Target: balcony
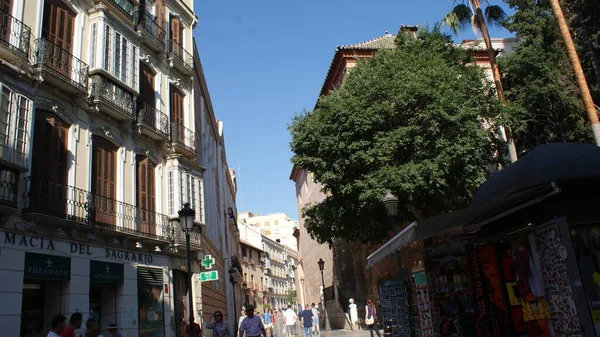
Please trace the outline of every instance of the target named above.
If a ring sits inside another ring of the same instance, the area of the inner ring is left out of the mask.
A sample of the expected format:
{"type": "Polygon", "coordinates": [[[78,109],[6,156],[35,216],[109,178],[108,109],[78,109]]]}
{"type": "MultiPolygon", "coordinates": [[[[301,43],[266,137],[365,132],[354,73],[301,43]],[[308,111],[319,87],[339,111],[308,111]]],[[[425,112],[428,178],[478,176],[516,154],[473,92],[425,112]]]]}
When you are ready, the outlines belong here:
{"type": "Polygon", "coordinates": [[[274,293],[274,289],[275,288],[271,287],[266,288],[268,289],[268,292],[273,293],[274,293]]]}
{"type": "Polygon", "coordinates": [[[183,74],[187,75],[191,73],[193,68],[193,56],[186,50],[182,46],[179,41],[173,40],[168,40],[168,47],[169,52],[168,56],[169,66],[176,69],[183,74]]]}
{"type": "MultiPolygon", "coordinates": [[[[186,243],[185,232],[182,231],[177,222],[173,227],[173,235],[174,243],[185,247],[186,243]]],[[[190,247],[194,250],[198,250],[201,246],[201,233],[196,229],[190,233],[190,247]]]]}
{"type": "Polygon", "coordinates": [[[17,170],[7,167],[3,165],[0,165],[0,209],[4,208],[13,209],[17,209],[17,205],[18,183],[19,173],[17,170]]]}
{"type": "Polygon", "coordinates": [[[0,58],[1,58],[10,62],[21,61],[26,62],[29,57],[31,31],[30,27],[0,9],[0,58]]]}
{"type": "Polygon", "coordinates": [[[57,183],[43,178],[26,177],[26,191],[24,195],[24,203],[23,214],[35,215],[39,218],[43,218],[55,225],[62,223],[76,226],[85,225],[104,228],[104,229],[154,241],[163,242],[172,242],[174,227],[167,215],[162,214],[140,208],[134,205],[101,196],[88,191],[71,186],[57,183]]]}
{"type": "Polygon", "coordinates": [[[134,15],[135,29],[141,38],[141,42],[153,50],[160,53],[165,51],[166,32],[157,22],[156,17],[150,13],[149,13],[144,10],[138,10],[134,15]]]}
{"type": "Polygon", "coordinates": [[[244,256],[242,258],[242,263],[246,263],[246,265],[249,261],[248,257],[244,256]]]}
{"type": "Polygon", "coordinates": [[[95,105],[97,110],[105,113],[116,120],[132,120],[134,116],[133,114],[135,105],[133,94],[114,83],[107,78],[101,75],[94,75],[90,77],[92,81],[89,101],[91,105],[95,105]]]}
{"type": "Polygon", "coordinates": [[[155,140],[168,139],[169,135],[169,128],[168,115],[153,107],[144,102],[139,102],[138,105],[137,121],[142,133],[155,140]]]}
{"type": "Polygon", "coordinates": [[[176,122],[171,122],[171,130],[170,128],[171,141],[175,149],[175,151],[189,157],[195,156],[196,152],[196,148],[195,143],[196,141],[194,132],[182,125],[176,122]]]}
{"type": "Polygon", "coordinates": [[[134,3],[129,0],[95,0],[95,5],[97,9],[100,6],[104,5],[108,11],[120,19],[125,23],[129,25],[133,21],[134,7],[134,3]]]}
{"type": "Polygon", "coordinates": [[[86,94],[88,87],[88,65],[67,51],[55,44],[43,38],[35,40],[34,64],[32,68],[36,76],[38,81],[46,81],[51,85],[64,91],[69,94],[86,94]]]}

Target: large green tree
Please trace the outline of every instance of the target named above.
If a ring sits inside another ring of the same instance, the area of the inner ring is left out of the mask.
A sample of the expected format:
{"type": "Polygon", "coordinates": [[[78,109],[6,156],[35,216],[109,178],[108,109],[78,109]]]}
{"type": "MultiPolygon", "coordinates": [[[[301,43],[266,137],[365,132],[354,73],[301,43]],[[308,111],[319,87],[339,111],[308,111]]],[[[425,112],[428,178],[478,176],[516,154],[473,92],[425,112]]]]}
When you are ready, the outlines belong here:
{"type": "Polygon", "coordinates": [[[485,166],[493,161],[492,154],[499,151],[487,130],[495,128],[492,122],[499,106],[490,85],[479,68],[467,65],[471,60],[465,51],[452,46],[450,38],[436,31],[421,30],[416,38],[403,35],[398,36],[398,49],[380,51],[368,60],[360,61],[340,88],[321,98],[316,109],[296,115],[290,127],[292,137],[291,146],[294,164],[313,173],[315,180],[322,184],[327,197],[321,202],[303,209],[307,231],[318,241],[331,243],[336,237],[361,242],[372,242],[382,240],[389,230],[381,200],[388,188],[398,196],[400,221],[405,221],[449,211],[465,205],[470,199],[471,194],[486,178],[485,166]],[[483,122],[488,123],[488,128],[482,128],[483,122]]]}
{"type": "Polygon", "coordinates": [[[506,0],[515,11],[505,26],[519,37],[517,48],[513,53],[499,59],[507,98],[511,102],[510,113],[506,115],[514,129],[514,135],[519,152],[526,151],[540,144],[552,142],[580,141],[587,142],[592,141],[590,128],[586,118],[573,72],[549,4],[544,0],[506,0]]]}

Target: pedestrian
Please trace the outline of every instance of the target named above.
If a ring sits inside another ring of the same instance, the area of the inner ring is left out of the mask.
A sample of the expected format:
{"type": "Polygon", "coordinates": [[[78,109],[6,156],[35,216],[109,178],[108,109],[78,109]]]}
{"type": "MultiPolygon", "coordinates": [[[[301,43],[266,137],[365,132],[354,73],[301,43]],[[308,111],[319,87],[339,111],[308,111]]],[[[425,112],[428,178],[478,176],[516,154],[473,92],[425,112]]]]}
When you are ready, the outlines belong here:
{"type": "Polygon", "coordinates": [[[267,337],[266,334],[265,329],[260,318],[260,317],[254,315],[254,308],[251,304],[246,307],[246,316],[241,323],[239,329],[238,328],[239,333],[239,337],[257,337],[261,336],[267,337]]]}
{"type": "Polygon", "coordinates": [[[239,319],[238,322],[238,329],[240,328],[243,321],[247,316],[246,315],[246,308],[244,308],[246,307],[242,308],[241,314],[239,319]]]}
{"type": "Polygon", "coordinates": [[[312,302],[311,309],[311,310],[313,314],[313,333],[316,334],[320,334],[319,312],[317,307],[314,302],[313,304],[312,302]]]}
{"type": "Polygon", "coordinates": [[[368,299],[367,301],[367,305],[365,307],[365,323],[369,328],[371,337],[374,337],[373,331],[374,333],[374,330],[378,337],[381,337],[380,333],[377,327],[377,313],[376,309],[371,300],[372,299],[368,299]]]}
{"type": "Polygon", "coordinates": [[[107,329],[108,332],[110,337],[122,337],[122,335],[118,332],[116,324],[110,324],[107,329]]]}
{"type": "Polygon", "coordinates": [[[66,317],[62,315],[58,314],[53,317],[51,323],[51,328],[47,335],[47,337],[60,337],[66,326],[66,317]]]}
{"type": "Polygon", "coordinates": [[[69,325],[65,327],[64,331],[62,332],[61,337],[75,337],[75,330],[80,329],[81,326],[83,322],[83,318],[81,312],[77,312],[72,314],[71,315],[69,319],[69,325]]]}
{"type": "Polygon", "coordinates": [[[97,320],[93,318],[89,318],[86,322],[86,330],[82,336],[83,337],[98,337],[100,330],[97,320]]]}
{"type": "Polygon", "coordinates": [[[221,311],[215,311],[213,315],[213,321],[207,324],[205,328],[213,331],[213,337],[234,337],[233,332],[231,328],[227,322],[223,319],[223,315],[221,311]]]}
{"type": "Polygon", "coordinates": [[[297,318],[298,318],[296,314],[292,309],[292,305],[288,305],[288,309],[283,313],[284,322],[286,331],[288,337],[291,337],[295,335],[295,330],[297,318]]]}
{"type": "Polygon", "coordinates": [[[264,312],[264,313],[262,317],[263,323],[264,324],[267,336],[269,336],[273,337],[273,316],[272,311],[273,310],[269,309],[264,312]]]}
{"type": "Polygon", "coordinates": [[[304,337],[312,337],[313,318],[313,314],[312,310],[307,307],[300,313],[300,318],[302,319],[304,332],[304,337]]]}
{"type": "Polygon", "coordinates": [[[202,330],[199,324],[194,322],[194,332],[193,336],[190,333],[190,324],[187,325],[185,330],[186,334],[187,337],[196,337],[200,337],[201,335],[202,330]]]}

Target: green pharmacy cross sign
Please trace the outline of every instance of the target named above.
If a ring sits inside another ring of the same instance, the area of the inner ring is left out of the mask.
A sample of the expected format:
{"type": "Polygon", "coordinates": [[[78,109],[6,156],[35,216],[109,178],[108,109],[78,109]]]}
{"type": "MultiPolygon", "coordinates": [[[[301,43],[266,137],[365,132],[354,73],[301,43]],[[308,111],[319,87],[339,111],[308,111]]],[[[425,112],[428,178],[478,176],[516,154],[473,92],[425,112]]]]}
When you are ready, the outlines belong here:
{"type": "Polygon", "coordinates": [[[201,263],[205,268],[206,269],[212,269],[212,267],[215,263],[215,259],[210,255],[205,255],[205,257],[201,262],[201,263]]]}
{"type": "Polygon", "coordinates": [[[210,281],[215,281],[219,279],[218,276],[218,271],[208,271],[206,272],[200,272],[200,280],[201,282],[210,281]]]}

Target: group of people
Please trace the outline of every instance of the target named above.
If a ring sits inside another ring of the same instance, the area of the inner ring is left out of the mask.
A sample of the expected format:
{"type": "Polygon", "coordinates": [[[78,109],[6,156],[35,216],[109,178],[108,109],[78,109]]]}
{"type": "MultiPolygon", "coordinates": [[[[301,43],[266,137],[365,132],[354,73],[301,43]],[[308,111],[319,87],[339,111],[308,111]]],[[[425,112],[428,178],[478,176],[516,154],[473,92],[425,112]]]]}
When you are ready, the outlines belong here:
{"type": "MultiPolygon", "coordinates": [[[[83,322],[83,317],[81,313],[77,312],[72,314],[71,314],[68,325],[66,322],[66,317],[60,314],[54,316],[51,322],[51,328],[47,336],[48,337],[75,337],[75,330],[81,329],[83,322]]],[[[98,321],[95,319],[91,318],[86,321],[85,329],[80,337],[98,337],[100,334],[100,327],[98,321]]],[[[114,324],[110,324],[107,328],[109,335],[105,337],[122,337],[120,333],[117,330],[117,326],[114,324]]]]}
{"type": "MultiPolygon", "coordinates": [[[[255,314],[253,305],[249,305],[243,311],[238,324],[239,337],[273,337],[274,316],[271,310],[267,310],[261,316],[258,312],[255,314]]],[[[288,307],[281,315],[284,326],[284,333],[289,337],[296,335],[296,326],[298,319],[301,319],[305,337],[312,337],[312,334],[320,334],[319,321],[319,312],[314,302],[311,307],[305,308],[298,316],[290,304],[288,307]]],[[[222,336],[214,336],[217,337],[224,337],[222,336]]]]}

